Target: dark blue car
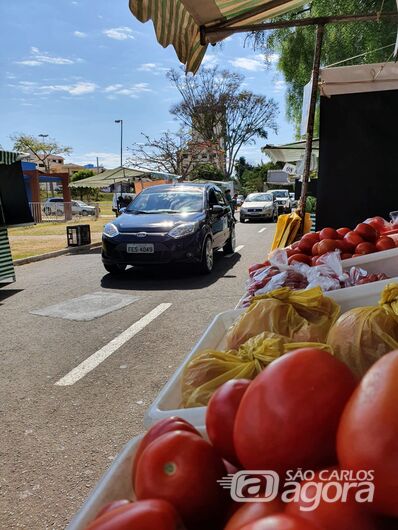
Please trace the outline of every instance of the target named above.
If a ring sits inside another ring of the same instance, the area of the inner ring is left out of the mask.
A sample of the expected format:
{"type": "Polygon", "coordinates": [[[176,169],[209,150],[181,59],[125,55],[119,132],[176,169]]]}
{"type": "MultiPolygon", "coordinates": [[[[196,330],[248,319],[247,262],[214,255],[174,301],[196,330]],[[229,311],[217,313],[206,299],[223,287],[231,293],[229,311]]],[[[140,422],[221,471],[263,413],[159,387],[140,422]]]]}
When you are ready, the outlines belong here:
{"type": "Polygon", "coordinates": [[[193,184],[160,185],[148,188],[142,191],[117,219],[105,226],[102,239],[102,259],[105,269],[112,274],[118,274],[124,271],[128,265],[163,264],[174,262],[186,262],[197,263],[202,272],[210,273],[213,267],[213,251],[222,248],[226,254],[233,253],[235,248],[235,223],[231,209],[222,191],[213,184],[193,184]]]}

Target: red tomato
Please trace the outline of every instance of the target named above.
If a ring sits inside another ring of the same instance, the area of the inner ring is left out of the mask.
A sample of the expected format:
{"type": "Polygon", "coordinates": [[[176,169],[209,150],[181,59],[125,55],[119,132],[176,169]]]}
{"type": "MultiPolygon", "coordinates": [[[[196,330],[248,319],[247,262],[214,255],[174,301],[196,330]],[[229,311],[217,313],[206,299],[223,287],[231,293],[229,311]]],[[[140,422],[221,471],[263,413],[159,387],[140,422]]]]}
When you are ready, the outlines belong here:
{"type": "Polygon", "coordinates": [[[297,249],[287,248],[286,247],[286,252],[288,257],[290,257],[295,254],[297,254],[298,250],[297,249]]]}
{"type": "Polygon", "coordinates": [[[350,253],[342,253],[341,256],[341,260],[351,259],[352,258],[352,254],[350,253]]]}
{"type": "Polygon", "coordinates": [[[327,499],[332,500],[337,493],[337,488],[332,483],[339,483],[343,489],[345,482],[335,481],[321,480],[318,472],[313,480],[301,483],[301,493],[299,502],[288,502],[286,509],[286,513],[294,516],[300,517],[318,526],[324,530],[379,530],[375,518],[365,511],[364,504],[357,503],[352,489],[347,490],[347,498],[343,503],[340,499],[333,502],[327,502],[327,499]],[[320,488],[323,483],[325,485],[332,484],[323,489],[323,496],[318,493],[322,491],[320,488]],[[326,491],[326,501],[324,496],[326,491]],[[317,501],[319,497],[319,505],[317,501]]]}
{"type": "Polygon", "coordinates": [[[376,243],[376,247],[377,251],[382,251],[394,248],[397,248],[393,239],[387,236],[383,236],[378,239],[376,243]]]}
{"type": "Polygon", "coordinates": [[[236,380],[231,380],[222,385],[213,395],[208,404],[206,415],[206,428],[209,439],[213,446],[221,457],[236,465],[239,465],[233,443],[233,428],[236,415],[241,399],[252,381],[240,378],[236,380]]]}
{"type": "Polygon", "coordinates": [[[373,470],[375,475],[374,483],[375,489],[375,496],[372,508],[386,515],[398,517],[398,416],[397,412],[398,394],[398,349],[380,358],[367,372],[349,401],[341,418],[337,439],[337,448],[339,460],[342,468],[354,470],[373,470]]]}
{"type": "Polygon", "coordinates": [[[142,453],[149,444],[160,436],[168,432],[177,431],[175,430],[191,432],[201,437],[199,432],[195,428],[195,427],[185,420],[175,416],[171,416],[171,417],[160,420],[150,428],[142,439],[135,454],[132,471],[132,482],[134,487],[135,481],[135,477],[137,465],[142,453]]]}
{"type": "Polygon", "coordinates": [[[350,231],[352,232],[348,232],[344,237],[344,240],[348,242],[350,246],[350,247],[353,251],[359,244],[364,242],[364,239],[357,233],[353,231],[350,231]]]}
{"type": "Polygon", "coordinates": [[[346,227],[343,227],[336,230],[339,236],[343,238],[347,233],[351,231],[351,229],[346,227]]]}
{"type": "Polygon", "coordinates": [[[375,217],[370,218],[365,221],[365,224],[368,224],[377,230],[381,233],[382,233],[391,229],[391,224],[389,223],[383,218],[379,216],[375,216],[375,217]]]}
{"type": "Polygon", "coordinates": [[[318,263],[317,262],[320,256],[318,255],[316,255],[312,257],[311,265],[314,266],[316,266],[318,263]]]}
{"type": "Polygon", "coordinates": [[[322,240],[321,240],[318,246],[319,254],[322,255],[329,252],[333,252],[338,246],[339,241],[337,241],[333,239],[324,239],[322,240]]]}
{"type": "Polygon", "coordinates": [[[234,439],[236,452],[243,467],[249,470],[269,469],[281,473],[298,467],[313,469],[336,462],[335,445],[335,437],[341,413],[356,384],[356,379],[347,366],[328,353],[315,348],[304,348],[286,354],[273,362],[255,378],[243,397],[237,413],[234,430],[234,439]]]}
{"type": "Polygon", "coordinates": [[[269,502],[249,503],[243,503],[239,509],[234,514],[229,520],[224,530],[240,530],[243,526],[262,518],[284,511],[284,504],[278,499],[269,502]]]}
{"type": "Polygon", "coordinates": [[[330,239],[334,239],[335,240],[339,238],[338,232],[335,229],[331,228],[325,228],[320,231],[320,240],[330,239]]]}
{"type": "Polygon", "coordinates": [[[301,242],[297,241],[293,243],[292,242],[291,247],[293,249],[298,249],[299,243],[301,242]]]}
{"type": "Polygon", "coordinates": [[[318,256],[319,254],[319,243],[315,243],[312,248],[312,252],[311,250],[313,256],[318,256]]]}
{"type": "Polygon", "coordinates": [[[289,265],[295,261],[297,262],[306,263],[307,265],[311,265],[311,257],[308,256],[304,254],[294,254],[288,259],[288,263],[289,265]]]}
{"type": "Polygon", "coordinates": [[[360,257],[363,255],[354,253],[352,256],[352,258],[360,257]]]}
{"type": "Polygon", "coordinates": [[[378,230],[373,227],[372,225],[364,223],[359,223],[356,227],[354,231],[355,232],[361,236],[365,241],[373,242],[374,244],[378,238],[380,234],[378,230]]]}
{"type": "Polygon", "coordinates": [[[131,503],[106,513],[96,519],[88,526],[86,530],[130,530],[133,528],[137,530],[182,530],[182,524],[181,520],[175,509],[170,503],[163,500],[153,499],[131,503]]]}
{"type": "Polygon", "coordinates": [[[365,243],[360,243],[355,249],[355,253],[360,255],[364,255],[373,253],[377,251],[376,247],[374,244],[367,242],[363,242],[365,243]]]}
{"type": "Polygon", "coordinates": [[[352,246],[347,240],[343,239],[336,242],[338,243],[338,247],[342,252],[343,253],[352,253],[353,249],[354,250],[352,246]]]}
{"type": "Polygon", "coordinates": [[[315,233],[308,233],[304,235],[299,243],[298,248],[301,252],[308,254],[310,254],[313,246],[314,246],[314,244],[319,242],[319,235],[315,233]]]}
{"type": "Polygon", "coordinates": [[[281,514],[277,515],[273,515],[256,521],[242,527],[240,530],[323,530],[307,521],[301,518],[295,517],[285,514],[281,514]]]}
{"type": "Polygon", "coordinates": [[[177,510],[186,524],[194,523],[206,525],[206,520],[214,520],[216,516],[223,517],[223,508],[226,508],[229,497],[217,482],[226,474],[225,466],[213,447],[206,441],[193,433],[180,431],[175,431],[164,434],[147,446],[138,462],[135,486],[135,492],[138,499],[159,498],[166,500],[172,504],[177,510]]]}
{"type": "Polygon", "coordinates": [[[126,499],[120,499],[122,500],[118,500],[110,502],[103,507],[98,513],[96,517],[97,518],[101,516],[102,515],[122,506],[124,506],[131,503],[132,502],[126,499]]]}

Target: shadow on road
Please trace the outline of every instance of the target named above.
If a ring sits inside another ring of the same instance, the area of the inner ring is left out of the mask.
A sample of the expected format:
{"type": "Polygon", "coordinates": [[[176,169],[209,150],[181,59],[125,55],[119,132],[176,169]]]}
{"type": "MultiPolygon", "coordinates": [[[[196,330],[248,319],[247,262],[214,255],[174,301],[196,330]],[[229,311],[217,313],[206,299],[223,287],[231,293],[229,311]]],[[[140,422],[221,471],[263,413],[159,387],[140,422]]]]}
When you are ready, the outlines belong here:
{"type": "Polygon", "coordinates": [[[2,288],[1,290],[0,288],[0,305],[2,305],[4,301],[5,300],[10,297],[23,291],[23,289],[6,289],[2,288]]]}
{"type": "Polygon", "coordinates": [[[118,276],[114,276],[107,274],[101,279],[101,287],[111,289],[142,290],[188,290],[205,288],[213,284],[220,278],[236,278],[234,274],[229,275],[227,274],[241,258],[240,254],[236,253],[228,258],[224,257],[222,252],[216,252],[214,256],[214,265],[212,273],[208,275],[201,275],[194,264],[174,264],[128,268],[125,272],[118,276]]]}

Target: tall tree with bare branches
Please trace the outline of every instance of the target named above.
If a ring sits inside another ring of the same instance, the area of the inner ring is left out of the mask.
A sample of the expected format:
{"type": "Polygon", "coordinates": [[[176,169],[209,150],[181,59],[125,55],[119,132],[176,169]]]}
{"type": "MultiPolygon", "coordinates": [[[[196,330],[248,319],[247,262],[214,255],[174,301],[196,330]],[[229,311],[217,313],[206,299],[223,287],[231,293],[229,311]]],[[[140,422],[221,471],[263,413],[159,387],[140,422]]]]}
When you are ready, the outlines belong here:
{"type": "Polygon", "coordinates": [[[276,118],[278,114],[278,104],[271,98],[256,94],[243,88],[244,76],[227,70],[221,70],[217,67],[203,68],[195,75],[185,75],[182,71],[172,70],[168,72],[167,77],[180,93],[183,100],[170,109],[171,114],[183,125],[190,128],[202,140],[218,145],[225,152],[225,176],[230,177],[233,172],[236,159],[241,148],[246,145],[254,143],[256,138],[267,138],[269,130],[277,132],[276,118]]]}

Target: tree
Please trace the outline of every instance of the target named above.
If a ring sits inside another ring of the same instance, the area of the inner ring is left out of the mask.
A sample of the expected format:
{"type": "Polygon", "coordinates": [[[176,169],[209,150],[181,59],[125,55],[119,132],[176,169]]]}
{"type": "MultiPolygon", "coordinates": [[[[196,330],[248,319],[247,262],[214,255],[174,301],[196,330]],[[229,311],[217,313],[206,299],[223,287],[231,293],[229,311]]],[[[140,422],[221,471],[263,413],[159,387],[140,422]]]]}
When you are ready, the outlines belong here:
{"type": "Polygon", "coordinates": [[[170,109],[171,114],[181,123],[193,131],[199,139],[217,145],[225,154],[225,166],[224,171],[226,178],[230,178],[233,172],[236,158],[242,146],[254,143],[256,137],[267,138],[268,134],[267,129],[276,132],[277,128],[275,119],[278,113],[278,105],[273,99],[269,99],[263,95],[258,95],[242,88],[244,79],[242,75],[215,67],[211,68],[203,68],[194,76],[190,75],[186,76],[182,71],[170,70],[166,75],[179,91],[183,100],[170,109]]]}
{"type": "Polygon", "coordinates": [[[13,143],[13,150],[21,152],[27,151],[33,153],[44,165],[47,172],[50,172],[49,157],[51,155],[66,155],[72,153],[72,148],[68,146],[64,146],[58,143],[55,139],[49,138],[41,138],[21,133],[9,136],[13,143]]]}
{"type": "Polygon", "coordinates": [[[243,175],[246,170],[251,171],[255,168],[255,167],[247,162],[245,157],[241,156],[235,164],[235,177],[242,186],[243,184],[243,175]]]}
{"type": "Polygon", "coordinates": [[[165,131],[159,138],[152,138],[144,133],[141,133],[144,139],[143,143],[136,143],[129,149],[131,156],[128,160],[128,164],[133,167],[145,168],[152,170],[175,174],[187,178],[197,163],[196,158],[200,154],[201,148],[198,144],[191,144],[191,136],[186,130],[181,128],[178,132],[165,131]],[[190,156],[185,158],[189,150],[190,156]]]}
{"type": "MultiPolygon", "coordinates": [[[[98,190],[94,188],[80,187],[76,188],[71,188],[71,193],[73,198],[79,197],[82,201],[85,193],[87,196],[87,200],[90,200],[90,196],[93,194],[98,194],[98,190]]],[[[84,169],[74,173],[70,178],[71,182],[75,182],[89,177],[94,176],[94,172],[92,170],[84,169]]]]}
{"type": "MultiPolygon", "coordinates": [[[[314,27],[303,27],[280,29],[270,32],[256,33],[251,36],[254,48],[265,50],[266,54],[275,53],[280,55],[278,67],[284,75],[287,85],[287,116],[289,120],[295,123],[299,137],[303,92],[303,88],[310,80],[313,62],[315,41],[315,32],[314,27]]],[[[355,58],[344,62],[344,66],[366,63],[382,62],[388,59],[391,55],[396,37],[396,21],[383,20],[379,22],[359,22],[344,24],[331,24],[326,26],[322,55],[322,65],[330,65],[351,58],[363,53],[368,52],[365,56],[355,58]],[[382,50],[378,49],[386,46],[390,46],[382,50]]],[[[310,9],[306,9],[299,14],[295,13],[284,15],[281,19],[295,19],[310,16],[315,17],[320,16],[369,13],[376,11],[382,5],[372,0],[313,0],[310,9]]],[[[384,0],[383,10],[392,12],[396,10],[396,0],[384,0]]]]}
{"type": "Polygon", "coordinates": [[[263,164],[263,163],[256,166],[252,166],[244,160],[245,164],[241,166],[244,168],[239,180],[243,193],[260,192],[265,189],[264,187],[267,183],[267,175],[269,170],[280,169],[283,164],[270,162],[263,164]]]}
{"type": "Polygon", "coordinates": [[[219,168],[213,164],[205,163],[207,164],[200,164],[193,168],[192,173],[191,171],[190,178],[193,179],[206,180],[221,181],[225,180],[225,176],[223,172],[219,168]]]}

